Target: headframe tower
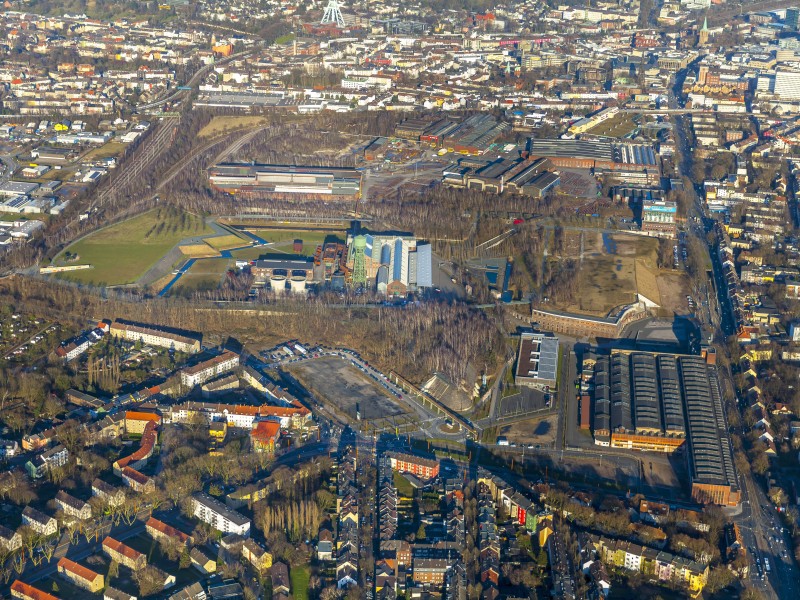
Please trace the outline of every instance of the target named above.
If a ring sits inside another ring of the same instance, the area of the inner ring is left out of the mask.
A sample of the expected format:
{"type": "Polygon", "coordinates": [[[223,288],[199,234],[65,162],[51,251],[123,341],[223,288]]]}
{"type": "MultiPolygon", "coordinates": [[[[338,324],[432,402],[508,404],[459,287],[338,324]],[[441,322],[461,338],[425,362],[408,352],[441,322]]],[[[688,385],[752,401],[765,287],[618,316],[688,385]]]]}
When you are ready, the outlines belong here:
{"type": "Polygon", "coordinates": [[[329,0],[325,10],[320,24],[334,24],[343,29],[345,27],[345,23],[341,9],[341,3],[337,0],[329,0]]]}

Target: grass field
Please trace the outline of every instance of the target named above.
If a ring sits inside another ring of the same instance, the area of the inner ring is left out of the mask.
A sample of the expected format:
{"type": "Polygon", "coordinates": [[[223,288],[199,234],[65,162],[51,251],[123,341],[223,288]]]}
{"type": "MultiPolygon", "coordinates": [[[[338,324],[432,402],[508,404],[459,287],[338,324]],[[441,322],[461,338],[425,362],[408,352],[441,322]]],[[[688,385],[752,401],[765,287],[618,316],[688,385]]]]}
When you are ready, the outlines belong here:
{"type": "Polygon", "coordinates": [[[216,236],[217,237],[207,238],[205,241],[208,245],[217,250],[225,250],[240,247],[249,243],[250,243],[250,238],[241,237],[237,235],[231,234],[230,235],[216,236]]]}
{"type": "Polygon", "coordinates": [[[236,259],[241,260],[247,260],[247,261],[260,259],[263,255],[275,253],[279,254],[286,251],[271,247],[268,248],[260,247],[231,251],[231,255],[236,259]]]}
{"type": "Polygon", "coordinates": [[[0,217],[0,221],[5,222],[9,222],[29,220],[31,215],[24,214],[18,213],[3,213],[0,217]]]}
{"type": "Polygon", "coordinates": [[[57,275],[68,280],[97,285],[119,285],[133,283],[183,238],[195,235],[206,235],[213,232],[204,223],[201,217],[170,208],[159,208],[122,222],[99,230],[72,244],[53,261],[54,265],[66,264],[63,253],[68,252],[79,257],[73,264],[92,264],[93,269],[65,273],[57,275]]]}
{"type": "Polygon", "coordinates": [[[123,152],[127,145],[121,142],[110,141],[102,146],[95,148],[90,151],[83,157],[82,161],[96,160],[110,157],[119,156],[123,152]]]}
{"type": "Polygon", "coordinates": [[[52,168],[41,177],[32,181],[42,183],[55,180],[62,181],[70,181],[78,169],[76,167],[72,168],[68,168],[56,169],[52,168]]]}
{"type": "Polygon", "coordinates": [[[309,596],[308,595],[310,575],[309,571],[307,567],[296,566],[291,568],[290,574],[292,595],[295,600],[308,600],[309,596]]]}
{"type": "Polygon", "coordinates": [[[215,289],[218,287],[226,271],[234,264],[231,259],[223,258],[212,258],[195,262],[192,266],[178,281],[168,294],[173,295],[190,295],[196,291],[215,289]]]}
{"type": "Polygon", "coordinates": [[[198,138],[209,138],[226,132],[226,130],[231,130],[249,127],[256,127],[267,122],[265,118],[257,116],[215,116],[208,125],[202,128],[198,134],[198,138]]]}
{"type": "Polygon", "coordinates": [[[409,481],[402,475],[398,472],[393,472],[393,484],[397,491],[399,496],[409,498],[413,497],[413,487],[409,481]]]}
{"type": "Polygon", "coordinates": [[[211,247],[205,242],[183,245],[179,247],[180,252],[185,256],[192,258],[205,258],[218,256],[219,252],[211,247]]]}

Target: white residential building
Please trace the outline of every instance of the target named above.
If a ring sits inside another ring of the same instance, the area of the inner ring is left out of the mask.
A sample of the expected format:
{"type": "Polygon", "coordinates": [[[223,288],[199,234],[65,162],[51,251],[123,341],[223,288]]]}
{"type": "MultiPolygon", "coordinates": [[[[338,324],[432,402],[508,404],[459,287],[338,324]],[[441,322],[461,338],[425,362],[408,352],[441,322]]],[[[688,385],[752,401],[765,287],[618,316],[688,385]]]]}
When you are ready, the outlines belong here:
{"type": "Polygon", "coordinates": [[[225,351],[221,355],[200,363],[191,367],[186,368],[181,371],[181,382],[184,386],[192,388],[205,382],[219,375],[235,369],[239,366],[239,355],[229,351],[225,351]]]}
{"type": "Polygon", "coordinates": [[[22,516],[22,523],[41,535],[49,536],[57,533],[58,527],[56,519],[45,514],[31,506],[27,506],[23,511],[22,516]]]}
{"type": "Polygon", "coordinates": [[[224,533],[235,533],[245,537],[249,536],[251,521],[239,513],[230,509],[223,503],[204,493],[198,493],[193,496],[193,516],[208,524],[215,529],[224,533]]]}

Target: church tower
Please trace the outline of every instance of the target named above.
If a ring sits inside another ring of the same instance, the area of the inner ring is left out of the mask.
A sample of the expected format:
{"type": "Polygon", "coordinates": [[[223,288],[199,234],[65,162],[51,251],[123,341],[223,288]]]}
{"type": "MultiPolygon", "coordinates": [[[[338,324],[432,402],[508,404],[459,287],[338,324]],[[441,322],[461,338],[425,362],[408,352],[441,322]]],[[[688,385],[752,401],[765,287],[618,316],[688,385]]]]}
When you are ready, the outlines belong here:
{"type": "Polygon", "coordinates": [[[710,33],[708,28],[707,15],[704,19],[703,26],[699,32],[698,39],[698,46],[704,46],[708,45],[710,33]]]}

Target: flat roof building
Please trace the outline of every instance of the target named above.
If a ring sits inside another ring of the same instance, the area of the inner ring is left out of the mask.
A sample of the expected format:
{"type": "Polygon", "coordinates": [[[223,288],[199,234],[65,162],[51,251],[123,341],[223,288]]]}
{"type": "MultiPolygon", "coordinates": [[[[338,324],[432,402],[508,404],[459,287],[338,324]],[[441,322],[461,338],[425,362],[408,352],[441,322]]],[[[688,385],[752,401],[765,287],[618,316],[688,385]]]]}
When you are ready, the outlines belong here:
{"type": "Polygon", "coordinates": [[[242,163],[222,163],[209,169],[209,182],[212,187],[230,193],[257,193],[284,194],[294,197],[305,196],[309,198],[358,197],[361,193],[362,173],[352,168],[242,163]]]}
{"type": "Polygon", "coordinates": [[[204,493],[196,493],[192,498],[194,516],[198,518],[212,527],[224,533],[235,533],[244,536],[248,536],[250,531],[250,520],[239,513],[229,508],[223,503],[204,493]]]}
{"type": "Polygon", "coordinates": [[[517,385],[541,387],[547,386],[556,387],[559,346],[558,338],[543,333],[522,332],[515,376],[515,381],[517,385]]]}

